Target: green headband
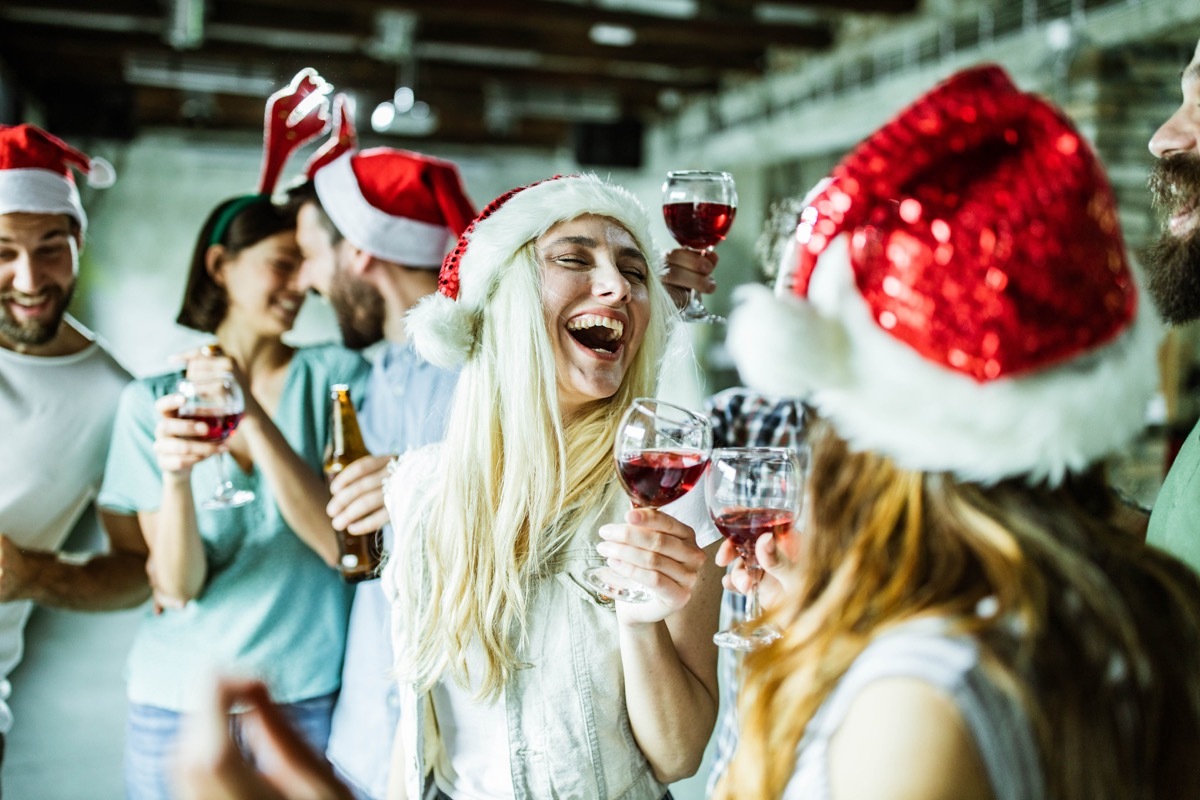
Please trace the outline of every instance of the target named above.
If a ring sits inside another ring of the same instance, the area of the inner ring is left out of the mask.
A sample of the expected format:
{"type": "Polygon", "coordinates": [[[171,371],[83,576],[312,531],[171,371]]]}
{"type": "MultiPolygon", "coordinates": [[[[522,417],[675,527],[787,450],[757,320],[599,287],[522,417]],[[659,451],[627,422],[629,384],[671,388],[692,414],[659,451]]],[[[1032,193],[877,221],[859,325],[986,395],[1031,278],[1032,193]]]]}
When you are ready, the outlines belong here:
{"type": "Polygon", "coordinates": [[[230,202],[218,216],[208,239],[208,246],[220,244],[225,236],[232,221],[243,211],[253,205],[263,202],[270,202],[270,194],[253,194],[240,197],[230,202]]]}

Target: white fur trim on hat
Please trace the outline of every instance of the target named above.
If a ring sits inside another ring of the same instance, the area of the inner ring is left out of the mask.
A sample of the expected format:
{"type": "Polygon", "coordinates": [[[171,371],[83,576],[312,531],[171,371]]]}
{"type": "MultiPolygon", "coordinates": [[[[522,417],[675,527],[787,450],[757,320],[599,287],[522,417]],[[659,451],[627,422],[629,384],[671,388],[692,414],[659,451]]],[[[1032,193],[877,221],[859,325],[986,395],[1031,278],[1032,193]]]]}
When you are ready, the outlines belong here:
{"type": "Polygon", "coordinates": [[[1156,351],[1162,327],[1143,295],[1133,326],[1112,342],[1062,364],[1032,373],[982,383],[930,361],[879,327],[854,283],[845,234],[832,241],[813,273],[808,304],[792,296],[763,297],[764,291],[753,294],[731,317],[729,347],[746,383],[766,391],[805,396],[854,449],[882,452],[904,468],[929,472],[951,472],[964,481],[991,483],[1018,475],[1053,484],[1120,448],[1144,427],[1146,406],[1157,382],[1156,351]]]}
{"type": "Polygon", "coordinates": [[[451,232],[443,225],[436,225],[408,218],[393,216],[372,205],[363,195],[351,163],[354,153],[348,152],[317,171],[313,178],[316,191],[324,210],[343,237],[356,246],[378,258],[406,266],[436,269],[441,263],[451,239],[451,232]]]}
{"type": "Polygon", "coordinates": [[[459,289],[456,301],[440,293],[424,299],[405,316],[406,327],[416,349],[424,358],[437,365],[451,368],[464,362],[473,351],[480,324],[480,314],[500,279],[521,249],[558,223],[588,214],[612,218],[629,231],[648,260],[657,258],[650,231],[648,213],[639,200],[627,190],[590,174],[550,179],[519,191],[485,217],[480,217],[464,235],[465,248],[459,260],[459,289]]]}
{"type": "Polygon", "coordinates": [[[87,221],[75,184],[62,175],[51,170],[36,168],[15,168],[0,170],[0,214],[17,213],[64,214],[74,217],[79,223],[82,230],[86,231],[87,221]]]}

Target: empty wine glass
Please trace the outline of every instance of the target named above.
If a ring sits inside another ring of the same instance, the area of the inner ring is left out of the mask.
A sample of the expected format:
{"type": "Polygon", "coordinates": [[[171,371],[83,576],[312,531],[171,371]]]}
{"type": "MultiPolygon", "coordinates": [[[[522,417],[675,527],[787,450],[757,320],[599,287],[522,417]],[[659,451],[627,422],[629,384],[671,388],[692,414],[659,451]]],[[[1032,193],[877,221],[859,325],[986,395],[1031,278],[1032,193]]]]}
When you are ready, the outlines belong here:
{"type": "MultiPolygon", "coordinates": [[[[183,378],[178,384],[176,390],[183,398],[183,403],[176,412],[176,417],[204,423],[207,427],[207,433],[194,437],[206,441],[223,442],[233,433],[244,414],[244,397],[237,381],[232,374],[220,374],[193,379],[183,378]]],[[[231,508],[251,502],[255,497],[254,491],[235,489],[227,473],[223,456],[218,453],[216,464],[220,482],[213,494],[201,503],[203,509],[231,508]]]]}
{"type": "MultiPolygon", "coordinates": [[[[711,252],[728,234],[736,212],[737,196],[733,178],[728,172],[691,170],[669,171],[662,190],[663,212],[667,227],[676,240],[685,248],[705,253],[711,252]]],[[[694,290],[689,293],[689,301],[680,313],[684,320],[714,323],[724,322],[724,318],[709,312],[702,304],[694,290]]]]}
{"type": "MultiPolygon", "coordinates": [[[[619,427],[614,449],[619,477],[635,508],[658,508],[679,499],[696,485],[707,466],[712,444],[711,426],[706,418],[681,407],[651,398],[636,398],[626,412],[619,427]]],[[[590,585],[605,596],[631,603],[644,602],[650,598],[648,589],[621,575],[607,565],[590,569],[584,575],[590,585]]]]}
{"type": "Polygon", "coordinates": [[[794,526],[803,492],[805,458],[790,448],[721,448],[712,452],[710,470],[706,480],[706,500],[710,514],[718,530],[733,544],[748,570],[752,583],[744,620],[715,635],[714,642],[720,646],[747,652],[779,638],[778,630],[758,624],[760,614],[758,588],[762,573],[755,554],[755,544],[761,535],[771,533],[777,537],[789,533],[794,526]]]}

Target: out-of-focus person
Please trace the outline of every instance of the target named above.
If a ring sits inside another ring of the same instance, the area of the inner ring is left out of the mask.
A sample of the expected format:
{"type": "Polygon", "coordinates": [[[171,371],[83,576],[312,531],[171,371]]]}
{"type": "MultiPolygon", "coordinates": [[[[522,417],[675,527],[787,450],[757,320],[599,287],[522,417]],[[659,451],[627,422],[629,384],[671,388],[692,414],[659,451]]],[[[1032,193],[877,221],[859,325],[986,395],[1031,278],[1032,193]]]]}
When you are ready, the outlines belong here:
{"type": "MultiPolygon", "coordinates": [[[[1192,752],[1200,730],[1200,699],[1192,667],[1200,656],[1200,580],[1183,564],[1115,525],[1102,459],[1139,433],[1154,384],[1159,323],[1127,263],[1111,188],[1087,142],[1054,107],[1016,88],[998,67],[980,67],[954,75],[855,148],[811,197],[800,217],[777,290],[748,291],[731,321],[730,349],[745,381],[764,391],[805,395],[825,422],[814,434],[804,520],[789,536],[758,541],[758,558],[775,577],[768,618],[783,638],[747,657],[739,708],[739,744],[715,798],[1081,798],[1188,797],[1200,795],[1200,771],[1192,752]]],[[[732,582],[745,587],[745,569],[732,582]]]]}
{"type": "MultiPolygon", "coordinates": [[[[308,166],[310,181],[289,190],[289,203],[296,209],[302,258],[300,288],[321,294],[332,305],[346,346],[358,350],[385,341],[375,358],[360,417],[364,442],[372,455],[357,460],[332,480],[328,512],[336,529],[367,536],[383,528],[384,552],[391,549],[391,531],[383,501],[382,482],[393,457],[442,438],[458,371],[431,365],[414,350],[404,330],[403,317],[418,300],[436,291],[438,270],[448,248],[476,215],[453,162],[388,147],[356,152],[346,104],[339,104],[331,144],[308,166]]],[[[327,756],[359,798],[382,800],[386,793],[391,746],[398,722],[399,694],[391,674],[390,607],[377,579],[358,585],[351,610],[341,689],[334,711],[327,756]]]]}
{"type": "MultiPolygon", "coordinates": [[[[137,524],[149,550],[149,572],[161,613],[146,612],[129,657],[125,770],[127,798],[173,798],[170,785],[182,716],[203,706],[211,673],[231,670],[265,681],[309,748],[323,753],[338,689],[351,590],[334,568],[339,562],[338,541],[324,509],[329,497],[322,469],[328,435],[330,385],[346,384],[360,397],[369,369],[362,357],[337,345],[294,347],[284,342],[304,302],[294,214],[269,197],[279,165],[307,129],[273,132],[269,126],[263,179],[259,193],[231,198],[215,206],[200,229],[177,322],[214,337],[219,351],[206,347],[185,355],[186,367],[132,382],[121,397],[99,504],[137,524]],[[219,423],[180,415],[186,397],[180,381],[185,375],[197,385],[231,378],[244,396],[244,415],[224,440],[210,427],[219,423]],[[205,501],[222,479],[223,463],[240,506],[212,507],[205,501]]],[[[290,89],[272,97],[269,109],[300,104],[316,79],[301,72],[290,89]]],[[[267,115],[268,123],[290,117],[284,108],[267,115]]],[[[318,134],[325,121],[317,118],[306,132],[318,134]]],[[[243,718],[235,715],[232,727],[244,736],[243,718]]]]}
{"type": "Polygon", "coordinates": [[[107,185],[113,176],[107,163],[93,160],[37,126],[0,126],[0,432],[0,666],[0,760],[13,719],[6,701],[10,692],[7,677],[22,658],[24,628],[34,602],[68,609],[103,610],[134,607],[149,595],[144,565],[146,551],[136,528],[118,516],[99,514],[109,542],[108,552],[62,558],[59,550],[92,503],[100,486],[118,396],[131,376],[90,332],[67,312],[77,281],[87,222],[72,170],[87,173],[93,184],[107,185]]]}

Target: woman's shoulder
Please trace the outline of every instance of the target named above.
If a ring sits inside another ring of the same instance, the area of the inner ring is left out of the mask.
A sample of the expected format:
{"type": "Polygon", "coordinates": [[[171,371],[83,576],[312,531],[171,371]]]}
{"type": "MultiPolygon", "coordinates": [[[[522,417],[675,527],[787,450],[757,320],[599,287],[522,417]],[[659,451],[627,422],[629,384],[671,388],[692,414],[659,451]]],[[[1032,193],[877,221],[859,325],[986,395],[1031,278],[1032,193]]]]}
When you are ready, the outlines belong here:
{"type": "Polygon", "coordinates": [[[296,349],[293,357],[301,363],[333,373],[365,373],[369,371],[370,364],[361,353],[334,342],[300,346],[296,349]]]}
{"type": "Polygon", "coordinates": [[[409,450],[399,456],[390,463],[385,493],[390,497],[414,487],[424,487],[432,481],[435,474],[443,445],[439,442],[429,444],[409,450]]]}
{"type": "Polygon", "coordinates": [[[855,660],[812,720],[808,742],[827,741],[829,778],[837,796],[994,798],[998,800],[1032,800],[1043,796],[1036,742],[1029,719],[1020,701],[997,684],[982,665],[980,643],[973,637],[956,631],[948,618],[922,618],[902,623],[876,636],[855,660]],[[901,764],[908,764],[904,782],[893,782],[889,792],[862,783],[901,764]]]}
{"type": "Polygon", "coordinates": [[[153,402],[162,397],[175,391],[179,382],[184,376],[183,370],[176,369],[152,375],[140,377],[129,381],[123,389],[123,396],[127,398],[126,402],[137,400],[153,402]]]}

